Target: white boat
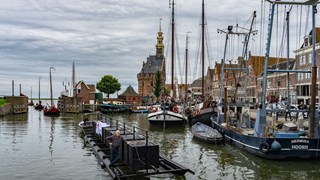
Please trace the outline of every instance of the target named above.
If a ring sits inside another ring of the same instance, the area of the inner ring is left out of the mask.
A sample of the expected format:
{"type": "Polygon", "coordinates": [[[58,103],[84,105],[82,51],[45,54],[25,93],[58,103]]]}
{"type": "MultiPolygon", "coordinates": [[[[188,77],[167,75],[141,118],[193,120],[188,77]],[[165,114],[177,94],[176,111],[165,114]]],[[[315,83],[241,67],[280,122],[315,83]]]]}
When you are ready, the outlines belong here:
{"type": "MultiPolygon", "coordinates": [[[[167,101],[171,101],[170,98],[165,96],[164,101],[164,105],[163,109],[159,108],[160,107],[152,106],[151,109],[151,113],[148,114],[148,119],[150,124],[157,125],[163,125],[164,128],[167,125],[177,125],[184,124],[187,119],[188,118],[184,115],[180,113],[180,110],[178,106],[174,106],[172,109],[168,110],[166,108],[166,104],[170,104],[172,103],[167,103],[167,101]]],[[[174,4],[175,6],[174,0],[173,0],[171,4],[172,6],[172,19],[171,23],[172,29],[172,47],[174,46],[174,25],[174,4]]],[[[175,98],[176,96],[174,92],[174,84],[175,84],[173,80],[174,78],[172,76],[171,89],[172,93],[170,93],[170,97],[175,98]]],[[[171,56],[172,64],[174,61],[174,48],[172,48],[172,53],[171,52],[172,58],[171,56]]],[[[172,65],[171,70],[172,70],[172,74],[174,74],[174,69],[172,65]]]]}
{"type": "Polygon", "coordinates": [[[179,125],[183,124],[187,121],[187,117],[184,115],[177,112],[170,111],[166,110],[157,110],[159,111],[152,112],[148,114],[148,119],[150,124],[157,125],[179,125]]]}

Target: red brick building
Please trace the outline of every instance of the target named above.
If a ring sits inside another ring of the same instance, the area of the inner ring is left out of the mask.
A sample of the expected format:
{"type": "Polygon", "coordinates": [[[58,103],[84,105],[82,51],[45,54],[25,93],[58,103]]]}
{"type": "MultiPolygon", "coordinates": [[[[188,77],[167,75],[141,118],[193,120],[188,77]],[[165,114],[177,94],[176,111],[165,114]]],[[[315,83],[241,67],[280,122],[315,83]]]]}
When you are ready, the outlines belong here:
{"type": "Polygon", "coordinates": [[[79,81],[76,85],[77,92],[77,96],[80,97],[82,97],[82,102],[86,104],[87,104],[91,101],[89,100],[93,101],[95,100],[95,96],[96,88],[94,84],[87,84],[83,81],[79,81]]]}

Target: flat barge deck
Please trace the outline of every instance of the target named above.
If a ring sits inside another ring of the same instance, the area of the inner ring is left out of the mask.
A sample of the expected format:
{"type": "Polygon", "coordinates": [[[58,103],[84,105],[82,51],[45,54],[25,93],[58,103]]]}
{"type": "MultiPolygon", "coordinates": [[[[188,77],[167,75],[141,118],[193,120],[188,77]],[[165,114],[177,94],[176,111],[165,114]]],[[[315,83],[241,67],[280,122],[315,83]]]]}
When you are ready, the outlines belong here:
{"type": "Polygon", "coordinates": [[[183,175],[188,172],[194,174],[195,174],[192,170],[163,156],[159,155],[159,147],[160,146],[148,141],[148,131],[142,129],[134,126],[130,126],[125,123],[114,122],[110,119],[106,119],[98,121],[94,120],[79,124],[85,136],[84,137],[85,141],[89,144],[99,161],[102,168],[108,172],[112,179],[127,179],[131,178],[162,174],[166,174],[183,175]],[[119,129],[124,140],[120,148],[121,154],[121,160],[111,168],[109,167],[110,161],[110,154],[109,143],[106,137],[114,134],[117,129],[119,129]],[[101,128],[102,124],[104,127],[101,128]]]}

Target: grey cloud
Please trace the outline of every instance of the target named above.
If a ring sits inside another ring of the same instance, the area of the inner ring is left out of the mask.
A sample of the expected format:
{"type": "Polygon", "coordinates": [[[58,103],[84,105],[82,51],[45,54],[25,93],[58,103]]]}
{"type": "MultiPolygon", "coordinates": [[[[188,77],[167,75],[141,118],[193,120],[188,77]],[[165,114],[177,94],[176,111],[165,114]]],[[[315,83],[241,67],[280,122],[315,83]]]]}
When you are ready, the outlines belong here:
{"type": "MultiPolygon", "coordinates": [[[[162,17],[162,29],[166,43],[171,13],[167,1],[141,0],[58,0],[54,1],[50,0],[3,0],[0,9],[0,94],[11,94],[11,80],[15,80],[17,84],[22,83],[26,94],[29,94],[30,86],[37,87],[38,77],[42,76],[43,86],[43,95],[47,95],[48,73],[50,65],[56,68],[54,75],[55,97],[62,88],[62,81],[70,81],[72,62],[76,63],[76,70],[77,80],[83,80],[88,83],[97,83],[103,75],[110,74],[118,78],[122,86],[122,92],[130,84],[137,90],[137,74],[141,69],[142,62],[151,54],[155,53],[156,38],[159,26],[159,18],[162,17]]],[[[225,28],[231,24],[244,24],[255,9],[259,15],[261,1],[244,0],[238,1],[231,0],[219,1],[212,1],[206,0],[206,19],[211,42],[212,61],[221,59],[223,51],[222,45],[224,39],[217,35],[216,30],[225,28]]],[[[195,68],[195,57],[201,13],[201,1],[191,0],[176,0],[176,24],[180,55],[180,59],[184,59],[185,37],[187,31],[192,31],[189,47],[189,58],[195,68]]],[[[256,43],[260,42],[257,36],[256,43]]],[[[165,42],[166,50],[169,48],[165,42]]],[[[261,20],[258,16],[257,23],[261,20]]]]}

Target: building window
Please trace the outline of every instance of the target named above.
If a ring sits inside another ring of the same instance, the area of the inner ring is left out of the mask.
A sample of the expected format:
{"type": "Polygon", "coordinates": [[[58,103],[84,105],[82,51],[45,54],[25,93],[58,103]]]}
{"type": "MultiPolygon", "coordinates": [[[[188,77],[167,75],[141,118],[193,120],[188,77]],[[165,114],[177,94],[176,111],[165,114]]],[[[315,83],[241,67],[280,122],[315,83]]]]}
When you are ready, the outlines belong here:
{"type": "Polygon", "coordinates": [[[299,59],[299,63],[300,65],[304,65],[305,63],[305,55],[301,55],[299,59]]]}
{"type": "Polygon", "coordinates": [[[289,77],[288,85],[291,85],[291,78],[289,77]]]}
{"type": "MultiPolygon", "coordinates": [[[[306,73],[306,79],[310,79],[311,77],[311,73],[306,73]]],[[[308,71],[309,71],[309,69],[305,69],[308,71]]]]}
{"type": "Polygon", "coordinates": [[[272,81],[268,80],[267,85],[268,88],[271,88],[271,82],[272,81]]]}
{"type": "Polygon", "coordinates": [[[312,53],[309,53],[308,56],[308,63],[311,64],[312,64],[312,53]]]}
{"type": "Polygon", "coordinates": [[[279,78],[277,81],[277,85],[280,86],[281,86],[281,80],[279,78]]]}

